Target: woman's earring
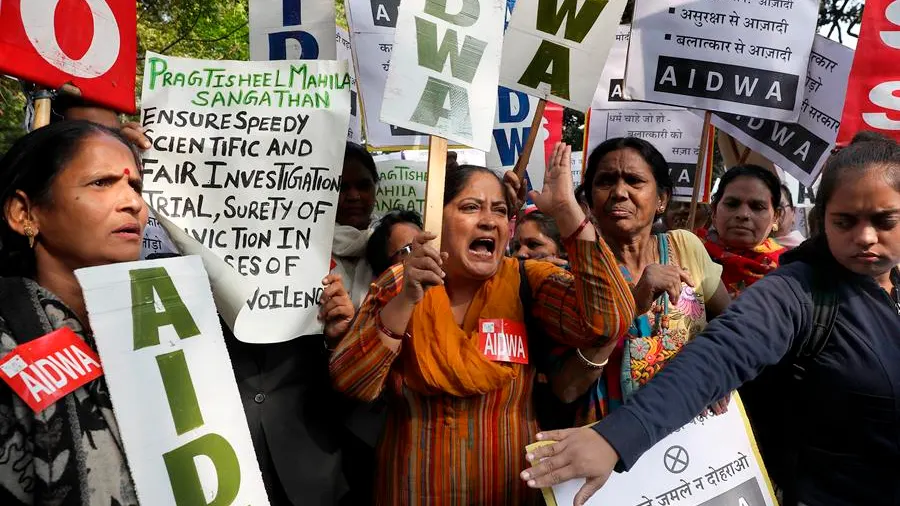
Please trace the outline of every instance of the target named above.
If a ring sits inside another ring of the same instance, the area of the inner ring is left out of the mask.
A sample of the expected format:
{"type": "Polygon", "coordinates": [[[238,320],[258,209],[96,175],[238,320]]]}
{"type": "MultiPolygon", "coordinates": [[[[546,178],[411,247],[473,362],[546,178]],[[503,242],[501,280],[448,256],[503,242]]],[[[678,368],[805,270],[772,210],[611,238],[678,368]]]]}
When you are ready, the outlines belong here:
{"type": "Polygon", "coordinates": [[[37,231],[33,227],[29,221],[24,227],[24,232],[28,240],[29,248],[34,248],[35,239],[37,235],[37,231]]]}
{"type": "Polygon", "coordinates": [[[773,233],[774,232],[778,232],[779,228],[778,224],[776,223],[775,223],[772,228],[773,233]]]}

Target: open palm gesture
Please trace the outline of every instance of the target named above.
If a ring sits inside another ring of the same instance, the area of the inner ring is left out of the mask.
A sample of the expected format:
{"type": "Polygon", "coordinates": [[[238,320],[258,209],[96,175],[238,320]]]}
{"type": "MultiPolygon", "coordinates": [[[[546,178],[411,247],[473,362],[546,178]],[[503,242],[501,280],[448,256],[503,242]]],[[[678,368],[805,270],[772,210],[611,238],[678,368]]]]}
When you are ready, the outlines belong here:
{"type": "Polygon", "coordinates": [[[573,204],[577,208],[577,202],[574,197],[574,185],[571,170],[571,147],[563,143],[557,143],[554,148],[545,171],[543,187],[541,191],[533,191],[529,193],[529,197],[541,211],[550,216],[557,218],[562,214],[571,212],[573,204]]]}

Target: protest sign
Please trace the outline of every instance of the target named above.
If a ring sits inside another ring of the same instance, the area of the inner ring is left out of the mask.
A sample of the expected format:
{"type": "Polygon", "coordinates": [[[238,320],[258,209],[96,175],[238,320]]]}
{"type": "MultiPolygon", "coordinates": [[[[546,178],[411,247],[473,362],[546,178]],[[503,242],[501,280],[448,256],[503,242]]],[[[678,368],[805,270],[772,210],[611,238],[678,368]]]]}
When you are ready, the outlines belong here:
{"type": "Polygon", "coordinates": [[[82,289],[94,337],[98,348],[130,471],[140,503],[157,505],[216,504],[269,505],[268,500],[206,273],[199,257],[191,256],[163,260],[123,263],[77,270],[75,274],[82,289]]]}
{"type": "MultiPolygon", "coordinates": [[[[674,186],[673,198],[677,201],[691,201],[697,165],[701,150],[701,143],[703,128],[703,119],[690,111],[684,110],[658,110],[617,110],[611,111],[591,110],[586,136],[588,157],[591,151],[605,140],[618,137],[637,137],[649,142],[662,153],[670,167],[670,173],[674,186]]],[[[697,201],[703,203],[709,202],[712,181],[711,156],[708,156],[701,175],[701,192],[697,201]]],[[[711,151],[712,142],[706,147],[711,151]]]]}
{"type": "Polygon", "coordinates": [[[664,2],[638,2],[635,7],[625,83],[627,95],[634,99],[781,121],[796,121],[799,117],[809,56],[818,18],[818,0],[762,0],[751,2],[723,2],[716,0],[672,0],[664,2]]]}
{"type": "Polygon", "coordinates": [[[57,0],[3,0],[0,4],[0,73],[14,76],[50,89],[57,89],[67,83],[75,84],[85,99],[124,112],[133,113],[135,109],[134,90],[136,67],[136,6],[134,2],[118,2],[107,0],[88,0],[77,2],[57,0]]]}
{"type": "Polygon", "coordinates": [[[834,146],[840,124],[839,120],[843,106],[847,79],[853,59],[853,50],[817,34],[814,43],[804,88],[805,93],[801,108],[801,114],[798,123],[786,123],[731,114],[719,113],[713,116],[712,123],[747,146],[761,154],[809,186],[817,177],[834,146]]]}
{"type": "Polygon", "coordinates": [[[394,45],[406,49],[392,54],[382,105],[381,120],[391,124],[443,138],[451,142],[486,151],[490,150],[493,120],[497,101],[497,91],[506,2],[502,0],[462,0],[461,10],[457,12],[444,0],[407,0],[399,5],[394,45]]]}
{"type": "Polygon", "coordinates": [[[377,169],[379,176],[379,182],[376,193],[375,213],[381,216],[395,209],[402,209],[417,212],[421,215],[424,211],[425,194],[427,178],[427,161],[388,160],[376,162],[377,169]]]}
{"type": "Polygon", "coordinates": [[[351,79],[351,100],[350,123],[348,129],[347,139],[358,144],[362,144],[362,123],[360,106],[358,82],[352,63],[352,47],[349,32],[345,29],[341,27],[336,27],[335,37],[337,46],[337,59],[341,61],[347,61],[351,63],[349,70],[351,79]]]}
{"type": "MultiPolygon", "coordinates": [[[[737,395],[730,400],[727,414],[711,417],[699,416],[658,443],[645,453],[629,472],[612,474],[604,486],[587,501],[586,506],[627,505],[650,506],[777,506],[777,502],[752,433],[749,422],[737,395]]],[[[570,506],[585,480],[581,479],[565,482],[543,492],[548,506],[570,506]]]]}
{"type": "Polygon", "coordinates": [[[333,0],[250,0],[249,7],[250,41],[250,54],[252,60],[310,60],[315,59],[332,60],[336,58],[336,47],[334,39],[335,23],[335,10],[333,0]]]}
{"type": "Polygon", "coordinates": [[[239,340],[279,342],[321,331],[317,316],[322,280],[329,270],[331,247],[350,106],[350,79],[347,62],[313,60],[300,62],[274,61],[258,62],[206,61],[167,57],[150,53],[147,58],[142,121],[153,146],[144,156],[144,197],[159,216],[173,222],[247,278],[246,283],[256,287],[232,328],[239,340]]]}
{"type": "Polygon", "coordinates": [[[155,215],[151,209],[148,217],[148,221],[143,234],[142,243],[141,260],[147,259],[149,255],[160,254],[177,254],[178,250],[173,243],[155,215]]]}
{"type": "Polygon", "coordinates": [[[514,10],[504,38],[500,77],[503,86],[579,110],[588,109],[598,84],[605,60],[615,39],[614,34],[626,5],[627,0],[587,0],[583,2],[572,0],[519,0],[514,10]]]}
{"type": "Polygon", "coordinates": [[[355,68],[358,78],[363,121],[365,125],[367,145],[380,150],[399,150],[428,145],[428,138],[420,133],[390,125],[380,120],[383,99],[393,45],[399,0],[347,0],[346,11],[350,27],[355,68]]]}
{"type": "Polygon", "coordinates": [[[628,50],[631,33],[631,25],[626,24],[618,26],[615,39],[601,74],[600,81],[593,98],[591,109],[599,109],[603,110],[614,109],[661,109],[672,110],[677,109],[670,105],[655,104],[650,102],[640,102],[631,100],[626,94],[624,82],[628,50]]]}
{"type": "Polygon", "coordinates": [[[840,132],[837,141],[838,145],[846,146],[859,130],[877,131],[900,141],[900,120],[897,115],[900,110],[900,68],[895,64],[900,56],[900,0],[868,0],[863,11],[861,28],[847,88],[840,132]]]}
{"type": "MultiPolygon", "coordinates": [[[[519,157],[529,136],[533,119],[539,99],[501,86],[498,90],[498,103],[495,119],[491,149],[487,154],[487,167],[503,173],[514,168],[519,157]]],[[[547,120],[543,118],[541,130],[538,134],[528,164],[529,168],[528,172],[529,180],[534,183],[536,179],[542,181],[545,163],[545,155],[544,142],[549,136],[547,129],[547,120]],[[540,174],[535,173],[539,170],[540,174]]]]}

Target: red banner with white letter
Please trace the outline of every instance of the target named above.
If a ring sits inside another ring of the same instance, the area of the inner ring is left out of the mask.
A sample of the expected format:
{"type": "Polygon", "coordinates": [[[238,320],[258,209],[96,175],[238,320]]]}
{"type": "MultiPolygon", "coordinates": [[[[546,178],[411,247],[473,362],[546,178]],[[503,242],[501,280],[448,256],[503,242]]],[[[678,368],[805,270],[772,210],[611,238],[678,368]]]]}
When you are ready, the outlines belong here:
{"type": "Polygon", "coordinates": [[[129,114],[135,111],[134,90],[136,67],[136,2],[127,0],[1,0],[0,5],[0,74],[8,74],[54,90],[69,82],[80,88],[85,99],[129,114]]]}
{"type": "Polygon", "coordinates": [[[837,141],[838,145],[845,146],[859,130],[879,131],[900,141],[900,0],[868,0],[865,4],[860,35],[849,79],[841,126],[837,141]]]}

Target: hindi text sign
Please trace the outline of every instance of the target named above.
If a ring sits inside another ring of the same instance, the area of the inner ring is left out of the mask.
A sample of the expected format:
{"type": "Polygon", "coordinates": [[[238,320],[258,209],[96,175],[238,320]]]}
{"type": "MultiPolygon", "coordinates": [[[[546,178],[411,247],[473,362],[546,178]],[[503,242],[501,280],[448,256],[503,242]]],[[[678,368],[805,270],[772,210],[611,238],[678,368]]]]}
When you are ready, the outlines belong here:
{"type": "Polygon", "coordinates": [[[322,280],[328,270],[350,107],[350,78],[347,62],[317,60],[248,62],[206,61],[167,57],[150,53],[147,58],[142,121],[153,146],[144,156],[144,195],[153,210],[182,228],[258,287],[239,315],[233,331],[240,340],[278,342],[321,331],[317,316],[322,280]]]}
{"type": "Polygon", "coordinates": [[[77,270],[76,275],[82,289],[139,502],[152,505],[216,504],[269,505],[230,360],[203,264],[196,255],[172,259],[124,263],[77,270]]]}
{"type": "Polygon", "coordinates": [[[490,150],[493,121],[496,105],[501,47],[506,3],[502,0],[461,0],[452,4],[446,0],[407,0],[400,3],[394,46],[405,50],[392,53],[381,113],[381,120],[394,125],[444,138],[455,144],[461,144],[485,151],[490,150]]]}
{"type": "Polygon", "coordinates": [[[612,109],[661,109],[672,110],[677,109],[670,105],[655,104],[650,102],[640,102],[631,100],[626,94],[624,81],[629,43],[631,35],[631,25],[625,24],[618,26],[615,39],[605,64],[591,105],[591,109],[607,110],[612,109]]]}
{"type": "Polygon", "coordinates": [[[67,83],[76,85],[84,98],[122,112],[133,113],[135,108],[134,91],[136,68],[136,3],[107,0],[85,0],[78,2],[58,0],[3,0],[0,4],[0,74],[8,74],[51,89],[56,89],[67,83]]]}
{"type": "MultiPolygon", "coordinates": [[[[712,417],[699,416],[658,443],[645,453],[629,472],[612,474],[606,484],[587,501],[587,506],[613,505],[663,506],[778,506],[742,405],[735,394],[726,414],[712,417]]],[[[549,506],[563,506],[573,504],[575,496],[584,483],[582,479],[568,481],[543,492],[549,506]]]]}
{"type": "Polygon", "coordinates": [[[811,185],[817,178],[835,143],[838,133],[848,77],[854,54],[853,50],[817,34],[814,44],[804,85],[804,99],[801,105],[801,114],[798,123],[786,123],[731,114],[719,113],[713,116],[712,123],[747,146],[763,155],[806,185],[811,185]]]}
{"type": "MultiPolygon", "coordinates": [[[[703,125],[703,118],[687,110],[621,110],[591,110],[587,136],[587,154],[605,140],[620,137],[633,137],[640,138],[650,143],[662,153],[670,168],[670,176],[674,185],[673,199],[677,201],[690,201],[692,197],[694,182],[698,159],[701,154],[701,144],[703,125]]],[[[702,203],[709,201],[712,178],[711,170],[703,170],[700,195],[698,201],[702,203]]]]}
{"type": "Polygon", "coordinates": [[[579,110],[585,110],[589,107],[600,78],[604,62],[615,39],[613,35],[627,3],[623,0],[518,0],[504,38],[500,78],[503,86],[579,110]]]}
{"type": "Polygon", "coordinates": [[[315,59],[332,60],[336,58],[336,47],[334,39],[335,23],[335,12],[334,3],[330,0],[250,0],[249,9],[250,33],[250,52],[252,60],[311,60],[315,59]]]}
{"type": "Polygon", "coordinates": [[[751,2],[723,2],[715,0],[672,0],[661,2],[638,2],[635,7],[625,83],[627,95],[634,99],[782,121],[796,121],[799,116],[808,61],[818,18],[818,0],[762,0],[751,2]]]}

